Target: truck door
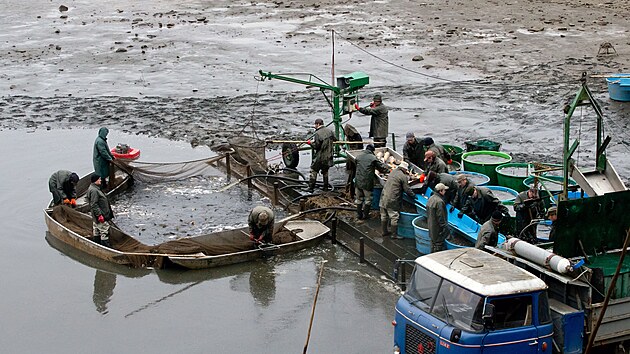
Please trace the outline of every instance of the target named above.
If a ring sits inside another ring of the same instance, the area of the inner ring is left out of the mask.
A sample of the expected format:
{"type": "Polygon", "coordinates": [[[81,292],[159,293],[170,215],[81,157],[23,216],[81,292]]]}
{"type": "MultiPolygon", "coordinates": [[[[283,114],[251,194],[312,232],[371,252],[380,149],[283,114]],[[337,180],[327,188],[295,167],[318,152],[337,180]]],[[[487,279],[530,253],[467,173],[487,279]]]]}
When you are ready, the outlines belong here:
{"type": "Polygon", "coordinates": [[[495,313],[492,326],[488,327],[488,332],[483,341],[482,346],[482,354],[519,353],[538,353],[539,346],[537,329],[534,324],[533,315],[532,296],[529,294],[510,297],[492,298],[487,301],[495,306],[495,313]]]}

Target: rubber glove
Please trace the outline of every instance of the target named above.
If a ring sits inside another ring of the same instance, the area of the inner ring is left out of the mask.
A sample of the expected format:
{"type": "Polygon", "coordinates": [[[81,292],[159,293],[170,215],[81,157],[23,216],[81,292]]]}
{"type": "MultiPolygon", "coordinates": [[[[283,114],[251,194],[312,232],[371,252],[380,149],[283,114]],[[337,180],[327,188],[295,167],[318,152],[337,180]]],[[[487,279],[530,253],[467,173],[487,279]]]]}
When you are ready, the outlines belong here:
{"type": "Polygon", "coordinates": [[[426,174],[422,173],[419,178],[420,183],[423,183],[425,180],[425,175],[426,174]]]}
{"type": "Polygon", "coordinates": [[[104,219],[103,215],[99,215],[98,218],[98,222],[100,223],[104,223],[105,219],[104,219]]]}
{"type": "Polygon", "coordinates": [[[70,205],[70,200],[67,198],[63,200],[63,204],[70,205]]]}
{"type": "Polygon", "coordinates": [[[74,207],[76,207],[77,203],[75,198],[71,198],[73,199],[70,199],[70,205],[74,207]]]}
{"type": "Polygon", "coordinates": [[[357,102],[356,104],[355,102],[354,106],[355,110],[359,110],[360,108],[357,102]]]}
{"type": "Polygon", "coordinates": [[[457,215],[457,217],[461,219],[463,216],[464,215],[463,212],[460,211],[457,215]]]}
{"type": "Polygon", "coordinates": [[[249,236],[250,240],[253,241],[254,241],[255,238],[253,233],[250,233],[249,236]]]}
{"type": "Polygon", "coordinates": [[[448,163],[449,165],[453,163],[453,161],[454,160],[450,159],[447,161],[447,165],[448,163]]]}
{"type": "Polygon", "coordinates": [[[455,209],[454,205],[453,207],[452,205],[449,210],[449,212],[451,212],[452,213],[455,209]]]}
{"type": "Polygon", "coordinates": [[[312,142],[310,139],[306,141],[306,144],[311,145],[312,143],[312,142]]]}

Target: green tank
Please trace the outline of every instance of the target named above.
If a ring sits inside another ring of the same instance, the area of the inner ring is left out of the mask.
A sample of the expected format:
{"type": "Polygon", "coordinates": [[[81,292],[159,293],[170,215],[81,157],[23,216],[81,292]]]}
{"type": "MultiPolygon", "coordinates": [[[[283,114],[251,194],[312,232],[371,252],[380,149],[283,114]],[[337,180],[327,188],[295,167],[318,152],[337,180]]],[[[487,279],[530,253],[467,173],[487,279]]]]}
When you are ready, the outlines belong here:
{"type": "Polygon", "coordinates": [[[481,151],[477,151],[467,152],[462,155],[463,170],[481,173],[489,177],[490,178],[489,185],[498,185],[496,168],[497,166],[511,162],[512,158],[509,154],[495,151],[481,151]]]}

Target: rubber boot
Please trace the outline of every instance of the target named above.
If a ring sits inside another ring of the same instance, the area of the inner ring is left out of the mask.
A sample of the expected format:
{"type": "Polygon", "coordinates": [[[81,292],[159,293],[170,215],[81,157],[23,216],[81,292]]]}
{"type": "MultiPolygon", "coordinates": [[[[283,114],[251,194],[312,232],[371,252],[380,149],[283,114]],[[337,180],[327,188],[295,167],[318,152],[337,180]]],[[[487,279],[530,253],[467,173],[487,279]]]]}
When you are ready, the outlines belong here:
{"type": "Polygon", "coordinates": [[[101,237],[99,236],[93,236],[93,239],[92,237],[93,242],[98,243],[96,244],[101,244],[101,237]]]}
{"type": "Polygon", "coordinates": [[[397,227],[398,225],[396,221],[396,223],[392,222],[391,225],[391,238],[394,239],[400,239],[404,238],[400,236],[397,234],[397,227]]]}
{"type": "Polygon", "coordinates": [[[357,210],[357,218],[358,220],[362,220],[364,219],[363,206],[360,204],[356,206],[357,210]]]}
{"type": "Polygon", "coordinates": [[[363,216],[364,220],[368,220],[370,217],[370,215],[371,205],[365,204],[367,205],[363,205],[363,216]]]}
{"type": "Polygon", "coordinates": [[[307,191],[309,193],[313,193],[315,188],[316,180],[312,179],[310,179],[307,191]]]}
{"type": "Polygon", "coordinates": [[[101,241],[101,245],[102,245],[106,247],[111,248],[111,246],[109,242],[109,239],[102,239],[101,241]]]}
{"type": "Polygon", "coordinates": [[[326,191],[330,190],[331,189],[329,184],[328,183],[329,179],[327,175],[324,175],[323,178],[323,190],[326,191]]]}
{"type": "Polygon", "coordinates": [[[388,230],[388,221],[386,220],[381,220],[382,236],[382,237],[386,237],[390,235],[391,234],[388,230]]]}

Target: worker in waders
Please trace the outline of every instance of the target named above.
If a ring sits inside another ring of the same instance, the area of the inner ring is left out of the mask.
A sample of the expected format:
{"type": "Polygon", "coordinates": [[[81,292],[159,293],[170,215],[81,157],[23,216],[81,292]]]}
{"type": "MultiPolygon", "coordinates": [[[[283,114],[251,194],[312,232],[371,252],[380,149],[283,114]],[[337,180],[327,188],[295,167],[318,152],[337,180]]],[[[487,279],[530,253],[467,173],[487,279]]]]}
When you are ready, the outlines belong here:
{"type": "Polygon", "coordinates": [[[315,120],[314,126],[316,131],[312,141],[308,139],[307,143],[313,148],[313,156],[311,166],[308,192],[312,193],[314,190],[318,173],[321,171],[323,178],[323,190],[325,191],[329,189],[329,168],[333,166],[333,144],[337,139],[331,130],[324,126],[324,121],[319,118],[315,120]]]}
{"type": "Polygon", "coordinates": [[[450,234],[448,227],[448,219],[445,198],[446,193],[449,187],[442,183],[438,183],[434,188],[435,193],[432,194],[428,200],[426,210],[427,208],[427,221],[429,234],[431,241],[431,253],[438,252],[445,249],[445,244],[444,242],[450,234]]]}
{"type": "MultiPolygon", "coordinates": [[[[107,136],[109,131],[107,127],[103,127],[99,129],[98,135],[94,143],[93,148],[93,164],[95,173],[102,178],[101,183],[101,188],[106,190],[107,186],[109,173],[110,164],[115,158],[112,154],[108,145],[107,140],[107,136]]],[[[110,183],[113,181],[109,181],[110,183]]]]}
{"type": "MultiPolygon", "coordinates": [[[[343,129],[346,137],[346,141],[352,142],[347,144],[349,150],[363,150],[363,145],[362,138],[360,134],[356,128],[349,124],[346,124],[343,129]]],[[[355,187],[356,165],[355,161],[352,159],[346,159],[346,171],[348,175],[346,186],[346,191],[350,196],[351,198],[355,198],[355,187]]]]}
{"type": "Polygon", "coordinates": [[[391,170],[387,165],[380,161],[374,154],[375,149],[374,145],[370,144],[366,146],[365,151],[356,158],[356,164],[355,193],[356,197],[355,202],[359,221],[369,219],[369,214],[372,202],[372,195],[376,177],[375,170],[379,171],[382,173],[387,173],[391,170]]]}
{"type": "Polygon", "coordinates": [[[369,136],[373,138],[375,147],[385,147],[388,134],[388,107],[382,103],[382,95],[376,93],[373,97],[373,102],[367,107],[360,108],[356,103],[355,108],[362,114],[371,116],[369,136]]]}
{"type": "Polygon", "coordinates": [[[111,247],[109,240],[110,220],[114,219],[114,215],[108,200],[106,196],[101,189],[102,178],[96,173],[91,175],[91,183],[88,189],[86,196],[87,201],[90,207],[93,223],[93,241],[106,247],[111,247]]]}
{"type": "Polygon", "coordinates": [[[382,237],[390,236],[395,239],[403,239],[397,233],[397,229],[399,217],[399,213],[402,203],[402,192],[407,193],[410,197],[415,198],[415,194],[411,189],[408,183],[408,163],[403,161],[394,169],[390,173],[384,186],[379,204],[382,230],[382,237]]]}
{"type": "Polygon", "coordinates": [[[73,172],[65,170],[59,170],[51,175],[49,179],[49,191],[51,192],[53,199],[53,205],[60,205],[61,203],[74,207],[76,206],[76,184],[78,183],[79,179],[78,175],[73,172]]]}
{"type": "Polygon", "coordinates": [[[250,213],[248,219],[250,241],[251,240],[257,244],[262,243],[272,243],[273,239],[274,223],[274,212],[270,208],[263,206],[256,206],[250,213]]]}

